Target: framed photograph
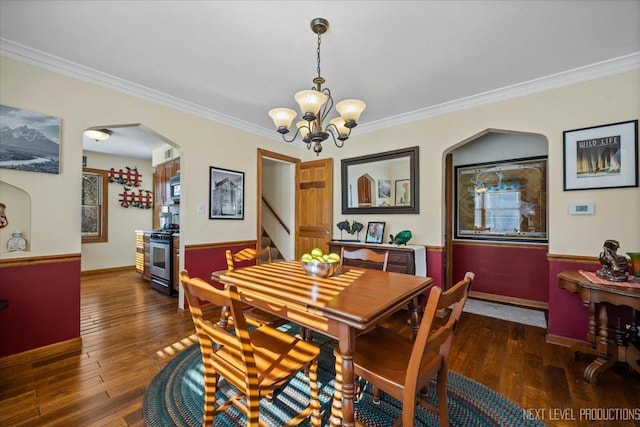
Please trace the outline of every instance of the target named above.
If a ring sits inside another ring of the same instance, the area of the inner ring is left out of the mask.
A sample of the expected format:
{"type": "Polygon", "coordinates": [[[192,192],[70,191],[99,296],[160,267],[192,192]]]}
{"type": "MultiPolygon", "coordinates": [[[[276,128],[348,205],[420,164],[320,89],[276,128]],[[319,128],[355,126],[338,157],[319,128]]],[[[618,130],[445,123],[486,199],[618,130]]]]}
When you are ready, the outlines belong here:
{"type": "Polygon", "coordinates": [[[565,131],[563,133],[564,162],[563,166],[565,191],[576,190],[616,188],[623,187],[638,187],[638,120],[565,131]]]}
{"type": "Polygon", "coordinates": [[[411,205],[411,181],[408,179],[401,180],[395,180],[395,206],[407,206],[411,205]]]}
{"type": "Polygon", "coordinates": [[[534,242],[547,243],[547,157],[541,157],[455,166],[455,238],[460,239],[534,242]]]}
{"type": "Polygon", "coordinates": [[[60,143],[61,119],[43,114],[0,105],[0,120],[2,124],[0,132],[0,168],[12,169],[35,172],[60,174],[60,143]]]}
{"type": "Polygon", "coordinates": [[[209,219],[244,219],[244,173],[236,171],[213,167],[210,167],[210,210],[209,219]]]}
{"type": "Polygon", "coordinates": [[[378,197],[381,198],[390,198],[391,194],[391,181],[389,180],[383,179],[379,179],[378,182],[378,197]]]}
{"type": "Polygon", "coordinates": [[[385,222],[368,222],[366,235],[365,239],[365,243],[382,243],[384,234],[385,222]]]}

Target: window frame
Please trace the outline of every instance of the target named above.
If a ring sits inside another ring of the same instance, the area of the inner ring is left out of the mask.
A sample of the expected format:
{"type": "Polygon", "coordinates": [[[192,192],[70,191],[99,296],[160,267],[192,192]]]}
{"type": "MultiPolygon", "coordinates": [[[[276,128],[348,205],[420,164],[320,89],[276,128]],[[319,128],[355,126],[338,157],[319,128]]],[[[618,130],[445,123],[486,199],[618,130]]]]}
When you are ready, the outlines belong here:
{"type": "Polygon", "coordinates": [[[100,203],[96,205],[90,204],[85,204],[82,195],[85,189],[82,189],[81,195],[81,229],[82,243],[108,242],[108,172],[105,170],[89,168],[83,168],[82,177],[83,175],[83,181],[82,185],[84,186],[84,177],[87,175],[97,176],[100,178],[98,182],[100,189],[98,197],[100,203]],[[97,234],[83,234],[82,227],[83,216],[82,209],[85,206],[98,206],[99,225],[97,234]]]}

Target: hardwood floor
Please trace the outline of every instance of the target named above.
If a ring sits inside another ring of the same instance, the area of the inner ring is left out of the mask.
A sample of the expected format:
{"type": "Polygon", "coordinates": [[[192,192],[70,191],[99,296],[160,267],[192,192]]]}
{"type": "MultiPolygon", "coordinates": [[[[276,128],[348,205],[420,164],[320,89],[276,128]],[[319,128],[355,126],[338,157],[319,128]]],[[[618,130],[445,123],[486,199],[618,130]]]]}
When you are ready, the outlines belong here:
{"type": "MultiPolygon", "coordinates": [[[[171,358],[192,342],[193,327],[189,313],[177,311],[177,300],[156,292],[132,270],[123,272],[88,275],[82,278],[81,315],[82,350],[54,356],[43,355],[0,369],[0,426],[140,426],[144,424],[142,418],[142,401],[147,384],[171,358]]],[[[588,421],[580,411],[583,407],[599,418],[610,418],[613,413],[604,411],[608,408],[631,409],[640,408],[640,377],[620,364],[600,376],[598,385],[594,387],[584,384],[582,376],[589,359],[574,361],[571,350],[545,343],[545,330],[468,313],[464,313],[451,351],[450,366],[452,370],[486,385],[524,408],[550,426],[640,426],[640,420],[616,420],[588,421]]],[[[404,312],[389,321],[398,330],[409,333],[404,312]]]]}

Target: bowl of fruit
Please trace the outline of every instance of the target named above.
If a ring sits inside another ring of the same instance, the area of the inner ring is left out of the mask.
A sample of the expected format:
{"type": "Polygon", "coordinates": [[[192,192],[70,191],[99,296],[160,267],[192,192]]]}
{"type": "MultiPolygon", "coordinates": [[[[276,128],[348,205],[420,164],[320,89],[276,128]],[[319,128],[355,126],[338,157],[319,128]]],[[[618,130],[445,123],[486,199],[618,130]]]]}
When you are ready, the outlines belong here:
{"type": "Polygon", "coordinates": [[[314,248],[310,253],[303,254],[300,260],[303,271],[308,275],[313,277],[324,278],[332,276],[337,270],[340,264],[340,255],[336,253],[324,254],[322,250],[318,248],[314,248]]]}

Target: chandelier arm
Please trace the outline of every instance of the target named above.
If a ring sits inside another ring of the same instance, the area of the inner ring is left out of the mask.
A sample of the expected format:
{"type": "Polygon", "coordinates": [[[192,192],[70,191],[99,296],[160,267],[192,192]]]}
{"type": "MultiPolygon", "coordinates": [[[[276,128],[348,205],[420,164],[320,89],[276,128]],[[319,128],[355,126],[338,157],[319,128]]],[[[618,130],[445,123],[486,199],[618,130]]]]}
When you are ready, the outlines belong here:
{"type": "Polygon", "coordinates": [[[327,100],[324,105],[320,114],[320,126],[322,129],[322,124],[333,108],[334,103],[330,90],[327,88],[325,88],[321,91],[327,96],[327,100]]]}
{"type": "MultiPolygon", "coordinates": [[[[293,136],[290,140],[286,138],[286,134],[282,134],[282,137],[285,142],[290,143],[294,141],[297,137],[299,135],[300,131],[301,128],[298,128],[293,136]]],[[[302,126],[305,127],[307,126],[302,126]]]]}
{"type": "Polygon", "coordinates": [[[341,148],[343,147],[345,138],[343,141],[343,139],[337,138],[335,137],[334,132],[340,135],[338,130],[337,129],[334,124],[329,124],[326,129],[326,132],[331,135],[331,136],[336,147],[341,148]]]}

